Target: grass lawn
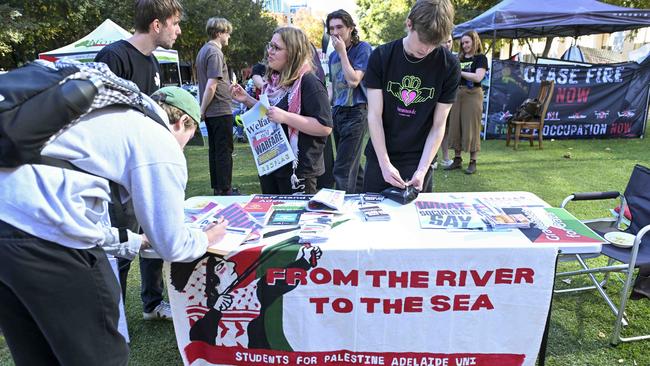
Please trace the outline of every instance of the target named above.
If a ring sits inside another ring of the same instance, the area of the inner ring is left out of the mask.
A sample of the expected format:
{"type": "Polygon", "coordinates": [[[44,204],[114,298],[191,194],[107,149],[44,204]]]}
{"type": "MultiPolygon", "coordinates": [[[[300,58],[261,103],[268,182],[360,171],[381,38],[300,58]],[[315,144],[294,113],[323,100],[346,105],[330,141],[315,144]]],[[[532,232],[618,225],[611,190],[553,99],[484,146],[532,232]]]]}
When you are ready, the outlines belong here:
{"type": "MultiPolygon", "coordinates": [[[[438,170],[434,173],[435,191],[500,191],[517,190],[533,192],[554,206],[559,206],[563,198],[574,191],[623,190],[636,163],[650,165],[650,140],[621,140],[596,140],[544,141],[544,150],[529,147],[525,142],[517,152],[505,147],[505,141],[488,141],[483,143],[483,151],[479,154],[477,174],[469,176],[458,170],[449,172],[438,170]]],[[[595,290],[575,295],[564,294],[554,295],[546,365],[555,366],[594,365],[650,365],[649,341],[624,344],[615,347],[609,346],[609,337],[613,327],[613,316],[595,290]]],[[[142,320],[139,292],[139,270],[136,260],[131,268],[127,298],[127,315],[132,343],[130,365],[177,365],[181,364],[171,322],[146,322],[142,320]]],[[[186,153],[188,160],[190,177],[186,197],[211,194],[207,161],[207,148],[187,148],[186,153]]],[[[259,185],[248,145],[236,144],[234,162],[233,185],[245,194],[259,193],[259,185]]],[[[630,302],[628,313],[632,319],[631,331],[650,332],[650,300],[630,302]]],[[[579,218],[602,217],[612,202],[595,206],[574,205],[574,212],[579,218]]],[[[3,337],[0,335],[0,366],[13,364],[3,337]]],[[[609,286],[612,293],[620,287],[616,285],[609,286]]],[[[558,287],[565,284],[557,280],[558,287]]],[[[568,265],[561,263],[561,270],[568,265]]]]}

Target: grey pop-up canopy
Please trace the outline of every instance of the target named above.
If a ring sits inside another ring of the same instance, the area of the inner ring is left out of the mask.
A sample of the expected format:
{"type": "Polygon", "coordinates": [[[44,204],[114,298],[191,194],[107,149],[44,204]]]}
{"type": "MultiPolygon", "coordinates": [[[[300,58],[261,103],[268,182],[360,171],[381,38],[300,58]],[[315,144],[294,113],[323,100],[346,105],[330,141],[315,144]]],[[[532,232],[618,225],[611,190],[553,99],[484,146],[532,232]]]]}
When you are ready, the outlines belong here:
{"type": "Polygon", "coordinates": [[[477,33],[497,38],[508,38],[512,39],[533,37],[564,36],[576,37],[581,35],[607,33],[650,26],[650,9],[637,9],[615,6],[592,0],[504,0],[470,21],[457,25],[453,33],[453,38],[458,38],[466,31],[474,29],[477,33]]]}

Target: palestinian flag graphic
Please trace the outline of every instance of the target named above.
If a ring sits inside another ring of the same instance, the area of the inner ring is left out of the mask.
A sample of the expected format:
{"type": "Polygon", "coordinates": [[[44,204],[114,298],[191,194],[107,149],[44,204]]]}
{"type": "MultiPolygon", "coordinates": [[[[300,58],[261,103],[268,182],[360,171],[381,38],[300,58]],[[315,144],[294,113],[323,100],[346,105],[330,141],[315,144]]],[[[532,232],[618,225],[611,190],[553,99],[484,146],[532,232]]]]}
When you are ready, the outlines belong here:
{"type": "Polygon", "coordinates": [[[531,222],[530,228],[523,228],[519,229],[532,243],[605,243],[604,239],[564,209],[560,208],[547,208],[535,207],[533,208],[521,208],[522,212],[531,222]]]}

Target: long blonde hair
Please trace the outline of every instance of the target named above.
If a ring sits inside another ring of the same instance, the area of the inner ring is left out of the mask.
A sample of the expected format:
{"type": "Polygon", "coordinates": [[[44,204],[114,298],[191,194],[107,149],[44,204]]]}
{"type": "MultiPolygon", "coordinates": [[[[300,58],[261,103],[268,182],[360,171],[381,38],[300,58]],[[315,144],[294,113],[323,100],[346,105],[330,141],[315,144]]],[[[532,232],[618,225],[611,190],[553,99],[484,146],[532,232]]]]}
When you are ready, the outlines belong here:
{"type": "MultiPolygon", "coordinates": [[[[285,43],[287,55],[287,63],[283,71],[275,70],[280,72],[280,77],[279,84],[283,86],[291,86],[300,76],[300,71],[306,63],[314,70],[312,61],[313,55],[312,46],[304,32],[296,27],[287,26],[277,28],[273,33],[280,35],[281,39],[285,43]]],[[[266,78],[270,81],[272,70],[267,66],[266,74],[266,78]]]]}

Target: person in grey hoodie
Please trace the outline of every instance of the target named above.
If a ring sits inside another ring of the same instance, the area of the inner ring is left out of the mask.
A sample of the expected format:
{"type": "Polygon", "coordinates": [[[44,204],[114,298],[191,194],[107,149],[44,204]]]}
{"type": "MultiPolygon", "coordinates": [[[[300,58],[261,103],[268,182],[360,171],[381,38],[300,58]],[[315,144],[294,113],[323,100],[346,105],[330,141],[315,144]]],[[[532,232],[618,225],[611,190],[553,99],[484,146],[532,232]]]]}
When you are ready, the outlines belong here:
{"type": "Polygon", "coordinates": [[[108,205],[111,196],[108,179],[120,185],[120,195],[123,202],[132,201],[137,219],[142,226],[147,243],[166,261],[191,261],[205,254],[207,247],[223,239],[227,222],[212,225],[204,231],[185,226],[183,213],[184,193],[187,180],[187,168],[182,149],[194,134],[200,118],[198,104],[188,92],[176,87],[159,89],[153,96],[158,102],[144,96],[145,101],[166,122],[166,126],[157,124],[140,112],[123,106],[112,106],[90,112],[62,133],[42,150],[43,155],[66,160],[87,173],[45,165],[22,165],[16,168],[0,168],[0,311],[0,328],[17,365],[63,364],[68,365],[126,365],[128,360],[128,346],[118,331],[118,309],[120,289],[102,246],[110,244],[110,221],[108,217],[108,205]]]}

